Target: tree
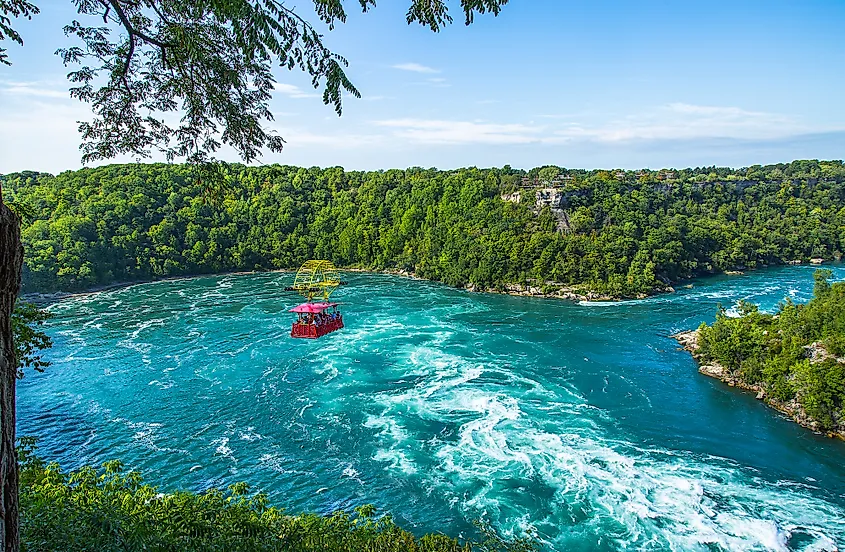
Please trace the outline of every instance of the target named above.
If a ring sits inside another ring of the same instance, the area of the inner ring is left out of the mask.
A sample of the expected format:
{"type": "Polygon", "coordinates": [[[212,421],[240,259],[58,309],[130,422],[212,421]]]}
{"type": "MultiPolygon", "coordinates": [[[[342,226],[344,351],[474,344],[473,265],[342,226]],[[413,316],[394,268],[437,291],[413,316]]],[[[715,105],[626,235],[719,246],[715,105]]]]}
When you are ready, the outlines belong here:
{"type": "Polygon", "coordinates": [[[23,368],[31,368],[39,372],[43,372],[45,368],[49,366],[49,362],[42,359],[41,351],[52,347],[52,339],[38,328],[46,321],[54,316],[51,312],[41,309],[31,303],[18,301],[11,318],[12,332],[14,340],[16,358],[18,370],[18,379],[24,376],[23,368]]]}
{"type": "MultiPolygon", "coordinates": [[[[81,45],[59,50],[65,65],[82,65],[67,76],[73,84],[71,96],[91,104],[94,120],[81,123],[83,162],[107,159],[125,153],[144,159],[157,149],[169,160],[185,158],[196,167],[195,178],[207,180],[221,175],[212,155],[224,144],[233,147],[246,162],[256,159],[264,148],[279,152],[285,141],[264,126],[273,118],[268,106],[275,83],[272,65],[308,72],[315,88],[323,88],[323,102],[341,113],[343,92],[361,96],[343,71],[347,61],[324,46],[321,35],[303,16],[276,0],[74,0],[80,15],[100,19],[102,23],[92,27],[75,20],[65,27],[65,34],[79,38],[81,45]],[[174,112],[181,115],[177,123],[172,122],[174,112]]],[[[0,408],[0,489],[0,516],[3,520],[0,538],[6,551],[18,550],[18,472],[15,448],[15,383],[18,370],[12,334],[11,316],[19,289],[23,250],[20,239],[20,218],[4,204],[0,187],[0,408]]],[[[452,21],[445,0],[412,0],[406,16],[408,24],[416,22],[436,32],[452,21]]],[[[0,38],[23,44],[23,39],[12,27],[12,19],[39,14],[38,6],[26,0],[0,0],[0,38]]],[[[342,0],[314,0],[316,14],[330,29],[347,18],[342,0]]],[[[476,14],[498,13],[508,0],[459,0],[468,26],[476,14]]],[[[357,0],[364,13],[375,6],[375,0],[357,0]]],[[[6,50],[0,49],[0,63],[10,64],[6,50]]]]}
{"type": "Polygon", "coordinates": [[[18,370],[15,347],[12,331],[12,313],[20,286],[20,274],[23,256],[23,249],[20,239],[20,218],[4,204],[0,200],[0,483],[3,491],[0,497],[0,512],[2,519],[0,530],[5,552],[14,552],[19,549],[18,534],[18,470],[15,446],[15,395],[18,370]]]}

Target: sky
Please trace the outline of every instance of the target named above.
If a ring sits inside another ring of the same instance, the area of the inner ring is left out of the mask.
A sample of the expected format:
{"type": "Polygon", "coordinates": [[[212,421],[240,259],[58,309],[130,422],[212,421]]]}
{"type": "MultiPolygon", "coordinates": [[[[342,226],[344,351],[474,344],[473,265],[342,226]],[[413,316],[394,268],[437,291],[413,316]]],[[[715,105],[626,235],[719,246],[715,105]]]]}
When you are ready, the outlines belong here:
{"type": "MultiPolygon", "coordinates": [[[[301,72],[276,69],[277,87],[270,106],[276,120],[269,124],[288,142],[281,153],[266,152],[255,164],[283,164],[369,170],[420,166],[446,169],[470,166],[529,168],[548,164],[576,168],[678,168],[716,165],[738,167],[803,159],[844,159],[845,148],[845,0],[711,0],[704,2],[657,0],[512,0],[497,17],[479,15],[471,26],[464,26],[458,0],[449,3],[455,23],[438,33],[404,22],[409,0],[383,0],[367,14],[358,13],[357,1],[346,0],[349,20],[330,31],[318,22],[308,0],[286,2],[325,31],[325,44],[349,60],[348,75],[364,97],[346,98],[339,118],[301,72]]],[[[30,21],[15,22],[25,41],[23,48],[4,41],[14,65],[0,67],[0,174],[22,170],[57,172],[81,168],[77,122],[92,119],[88,105],[69,98],[65,69],[54,50],[74,44],[61,28],[78,16],[70,0],[38,1],[41,12],[30,21]]],[[[232,150],[221,150],[220,158],[238,161],[232,150]]]]}

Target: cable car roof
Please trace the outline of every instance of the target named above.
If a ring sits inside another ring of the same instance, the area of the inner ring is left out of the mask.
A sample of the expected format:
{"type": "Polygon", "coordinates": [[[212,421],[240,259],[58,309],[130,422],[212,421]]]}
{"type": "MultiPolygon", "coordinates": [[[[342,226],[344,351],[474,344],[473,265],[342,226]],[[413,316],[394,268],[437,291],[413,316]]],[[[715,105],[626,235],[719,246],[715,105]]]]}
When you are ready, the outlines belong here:
{"type": "Polygon", "coordinates": [[[318,313],[328,308],[333,307],[338,305],[338,303],[332,303],[323,302],[319,303],[304,303],[297,306],[290,310],[290,312],[299,313],[318,313]]]}

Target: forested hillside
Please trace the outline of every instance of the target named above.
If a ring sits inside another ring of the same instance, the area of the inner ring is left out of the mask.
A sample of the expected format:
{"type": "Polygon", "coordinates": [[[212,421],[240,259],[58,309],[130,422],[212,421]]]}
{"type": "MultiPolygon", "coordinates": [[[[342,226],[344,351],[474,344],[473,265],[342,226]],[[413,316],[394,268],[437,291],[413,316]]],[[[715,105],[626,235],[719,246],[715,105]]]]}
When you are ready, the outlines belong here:
{"type": "Polygon", "coordinates": [[[735,170],[710,168],[669,171],[576,171],[548,167],[527,172],[509,169],[439,171],[419,168],[371,172],[347,172],[340,168],[255,167],[227,166],[224,191],[216,201],[202,183],[195,182],[188,166],[157,164],[114,165],[52,175],[26,172],[2,176],[3,196],[25,214],[23,237],[26,249],[24,291],[78,290],[101,284],[222,271],[291,268],[310,258],[327,258],[344,267],[407,269],[423,277],[458,286],[473,284],[483,289],[536,280],[540,286],[571,286],[619,296],[631,296],[663,288],[664,284],[702,273],[819,258],[839,258],[845,246],[845,167],[842,162],[797,161],[793,163],[735,170]],[[536,200],[555,187],[555,212],[536,200]]]}

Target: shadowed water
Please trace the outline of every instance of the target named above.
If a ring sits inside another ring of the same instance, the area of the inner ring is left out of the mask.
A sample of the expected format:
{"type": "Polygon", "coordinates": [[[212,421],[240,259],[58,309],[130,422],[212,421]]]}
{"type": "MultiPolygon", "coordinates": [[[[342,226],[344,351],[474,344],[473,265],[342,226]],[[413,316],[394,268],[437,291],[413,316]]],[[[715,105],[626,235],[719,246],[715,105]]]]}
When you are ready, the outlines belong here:
{"type": "MultiPolygon", "coordinates": [[[[698,374],[693,360],[667,335],[713,319],[716,306],[747,298],[770,310],[786,296],[805,302],[812,294],[812,269],[791,267],[697,281],[694,288],[639,301],[595,304],[469,293],[426,282],[379,275],[352,275],[337,297],[344,302],[346,329],[316,341],[289,339],[293,296],[283,293],[291,274],[224,276],[147,284],[65,300],[53,306],[51,366],[45,374],[28,374],[19,386],[19,434],[39,436],[41,454],[68,467],[120,458],[166,489],[201,489],[246,480],[287,509],[325,512],[371,502],[390,512],[409,529],[468,536],[473,519],[486,518],[503,532],[518,534],[532,526],[549,550],[831,550],[845,546],[845,444],[817,436],[787,420],[749,395],[698,374]]],[[[845,269],[836,267],[835,278],[845,278],[845,269]]]]}

